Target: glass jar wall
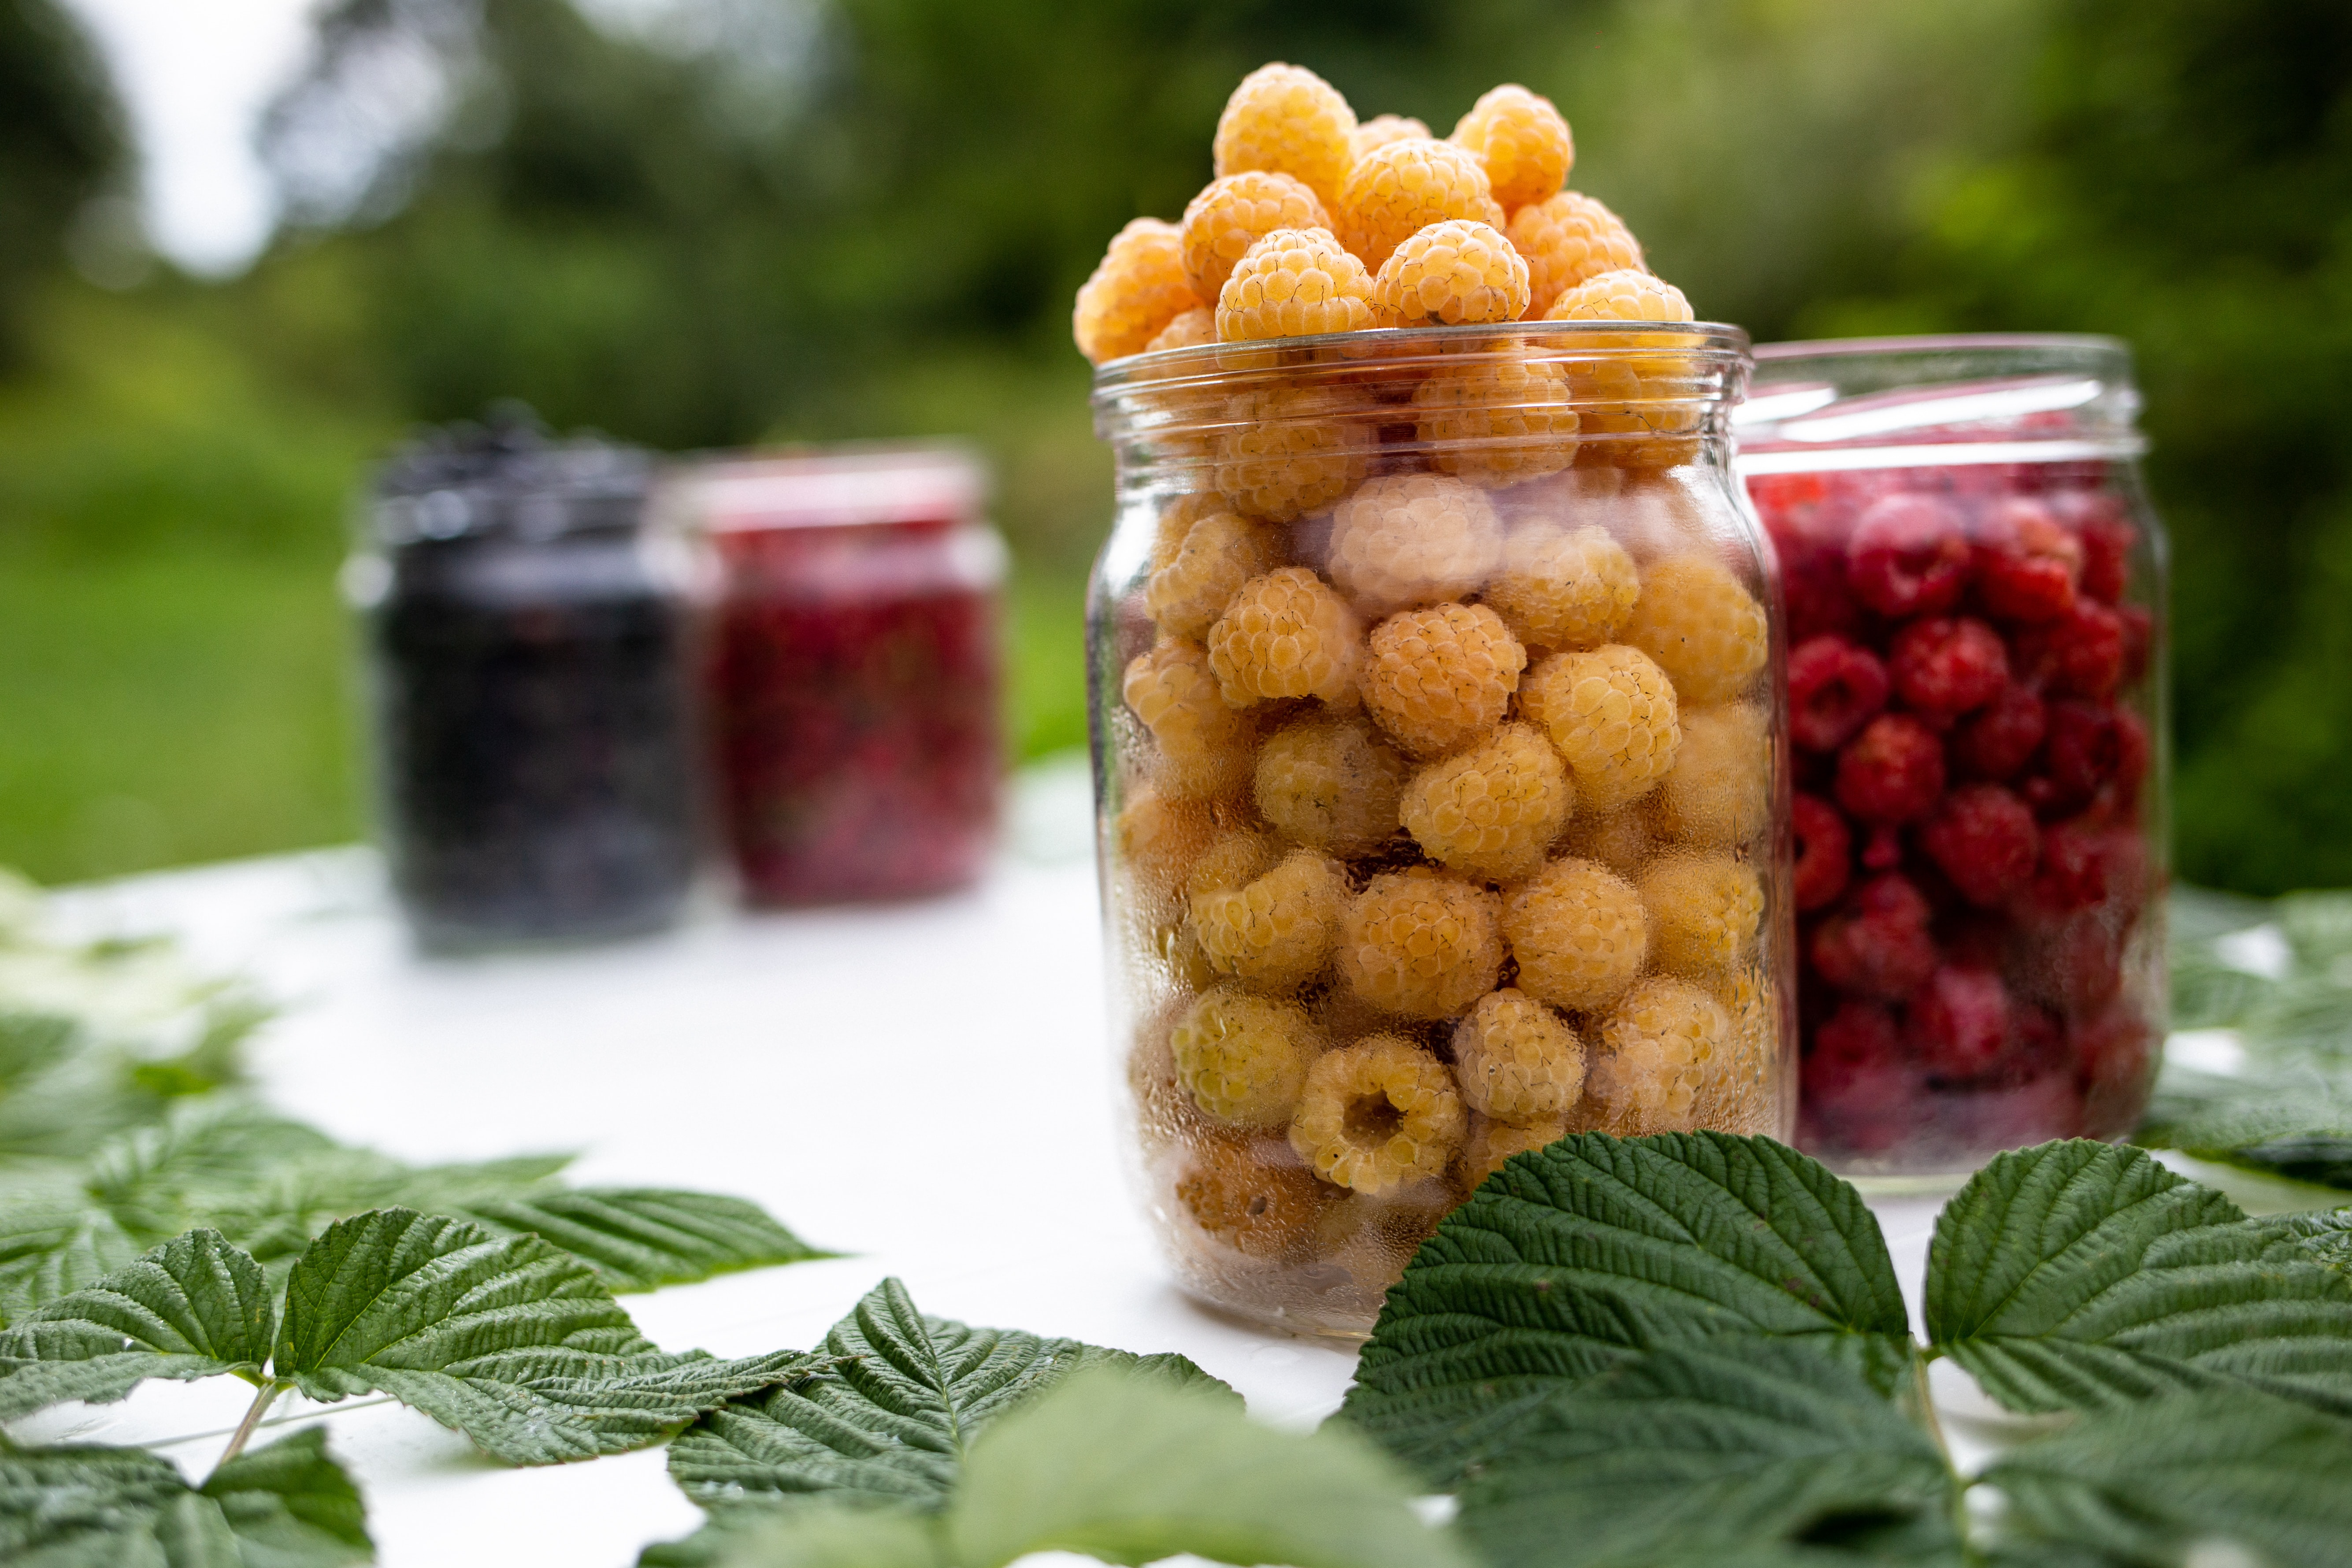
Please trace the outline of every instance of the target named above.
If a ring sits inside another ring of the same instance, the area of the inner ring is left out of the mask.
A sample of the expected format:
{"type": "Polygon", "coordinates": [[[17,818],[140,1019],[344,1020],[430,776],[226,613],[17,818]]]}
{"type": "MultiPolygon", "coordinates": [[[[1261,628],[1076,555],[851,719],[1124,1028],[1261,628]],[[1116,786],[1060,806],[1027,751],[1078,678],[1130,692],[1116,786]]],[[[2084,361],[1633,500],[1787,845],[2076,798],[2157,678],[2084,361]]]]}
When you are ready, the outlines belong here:
{"type": "Polygon", "coordinates": [[[1759,350],[1752,400],[1738,415],[1741,472],[1782,563],[1792,649],[1789,667],[1801,974],[1803,1143],[1846,1172],[1934,1177],[1970,1170],[1994,1151],[2059,1137],[2121,1137],[2145,1109],[2163,1031],[2166,736],[2163,540],[2137,472],[2136,395],[2126,347],[2107,339],[2032,336],[1789,343],[1759,350]]]}
{"type": "Polygon", "coordinates": [[[1703,1127],[1788,1136],[1794,1110],[1780,637],[1766,552],[1729,479],[1725,424],[1747,363],[1736,330],[1547,322],[1391,331],[1171,351],[1113,363],[1097,373],[1097,426],[1117,449],[1118,512],[1094,583],[1088,630],[1109,981],[1140,1195],[1183,1285],[1222,1307],[1296,1329],[1360,1332],[1433,1224],[1509,1156],[1579,1129],[1630,1134],[1703,1127]]]}

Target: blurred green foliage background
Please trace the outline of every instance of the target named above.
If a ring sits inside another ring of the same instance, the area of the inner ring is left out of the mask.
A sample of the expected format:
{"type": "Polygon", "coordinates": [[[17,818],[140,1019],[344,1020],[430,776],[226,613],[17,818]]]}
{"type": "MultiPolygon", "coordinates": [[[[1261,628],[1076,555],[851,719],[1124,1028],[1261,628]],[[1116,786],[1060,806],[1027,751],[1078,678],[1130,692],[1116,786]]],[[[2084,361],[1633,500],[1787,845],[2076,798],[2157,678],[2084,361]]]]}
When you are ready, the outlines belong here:
{"type": "Polygon", "coordinates": [[[687,0],[594,21],[564,0],[340,0],[322,13],[310,71],[273,110],[263,142],[289,222],[246,275],[213,283],[136,265],[104,222],[132,177],[119,109],[54,0],[0,0],[0,858],[52,880],[335,840],[361,830],[343,627],[331,584],[359,466],[408,426],[520,395],[554,421],[678,449],[770,440],[965,432],[999,465],[998,518],[1015,545],[1016,730],[1028,756],[1084,740],[1079,595],[1108,506],[1108,459],[1089,431],[1086,367],[1067,344],[1067,302],[1113,231],[1139,212],[1172,217],[1209,174],[1209,133],[1232,83],[1267,58],[1311,65],[1370,113],[1417,114],[1442,132],[1486,86],[1515,79],[1553,97],[1577,127],[1577,184],[1614,205],[1703,314],[1770,338],[1898,331],[2039,329],[2119,332],[2139,350],[2156,492],[2174,534],[2179,869],[2195,881],[2260,891],[2352,879],[2352,448],[2335,397],[2352,356],[2352,7],[2329,0],[1503,0],[1438,6],[1391,0],[687,0]]]}

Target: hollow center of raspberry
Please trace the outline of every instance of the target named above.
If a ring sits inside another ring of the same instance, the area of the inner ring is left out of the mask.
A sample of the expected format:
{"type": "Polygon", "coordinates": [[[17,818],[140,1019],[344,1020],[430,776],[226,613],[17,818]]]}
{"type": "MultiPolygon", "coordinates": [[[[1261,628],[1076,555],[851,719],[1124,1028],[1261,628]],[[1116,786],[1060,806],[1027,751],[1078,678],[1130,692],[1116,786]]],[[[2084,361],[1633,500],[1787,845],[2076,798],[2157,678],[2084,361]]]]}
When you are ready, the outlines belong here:
{"type": "Polygon", "coordinates": [[[1402,1130],[1405,1117],[1384,1095],[1370,1095],[1352,1099],[1346,1109],[1343,1125],[1349,1141],[1369,1144],[1383,1142],[1402,1130]]]}

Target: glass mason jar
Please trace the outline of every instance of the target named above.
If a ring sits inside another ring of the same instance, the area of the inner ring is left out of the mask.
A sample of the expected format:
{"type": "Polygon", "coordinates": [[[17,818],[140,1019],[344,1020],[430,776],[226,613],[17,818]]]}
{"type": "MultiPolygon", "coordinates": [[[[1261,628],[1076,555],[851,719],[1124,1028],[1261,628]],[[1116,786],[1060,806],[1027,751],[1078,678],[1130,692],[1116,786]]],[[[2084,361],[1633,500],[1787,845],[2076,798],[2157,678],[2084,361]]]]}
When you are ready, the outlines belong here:
{"type": "Polygon", "coordinates": [[[437,949],[614,936],[658,929],[678,917],[696,882],[699,848],[698,773],[692,710],[693,575],[680,542],[643,528],[652,464],[645,453],[591,441],[553,444],[530,425],[442,432],[396,455],[378,471],[358,552],[343,572],[347,595],[362,615],[379,818],[396,898],[422,946],[437,949]]]}
{"type": "Polygon", "coordinates": [[[1113,1025],[1141,1197],[1185,1289],[1226,1309],[1293,1329],[1360,1333],[1433,1223],[1512,1154],[1588,1128],[1627,1133],[1704,1127],[1788,1136],[1794,1116],[1780,637],[1769,553],[1731,484],[1727,418],[1746,374],[1745,337],[1728,327],[1538,322],[1394,331],[1168,351],[1106,364],[1095,380],[1098,429],[1117,448],[1118,516],[1093,583],[1089,618],[1093,732],[1113,1025]]]}
{"type": "Polygon", "coordinates": [[[1801,1139],[1810,1150],[1853,1174],[1929,1177],[1970,1171],[1993,1151],[2061,1137],[2122,1137],[2146,1107],[2165,1025],[2166,738],[2164,539],[2139,480],[2136,394],[2126,346],[2101,337],[1990,336],[1787,343],[1759,350],[1751,401],[1738,415],[1740,471],[1780,559],[1788,610],[1803,1058],[1801,1139]]]}
{"type": "Polygon", "coordinates": [[[726,830],[743,896],[755,904],[782,906],[907,897],[959,889],[978,877],[993,846],[1003,775],[999,601],[1006,558],[1000,539],[980,516],[985,477],[975,458],[949,447],[879,447],[709,464],[687,483],[688,501],[714,547],[719,579],[717,626],[707,679],[726,830]]]}

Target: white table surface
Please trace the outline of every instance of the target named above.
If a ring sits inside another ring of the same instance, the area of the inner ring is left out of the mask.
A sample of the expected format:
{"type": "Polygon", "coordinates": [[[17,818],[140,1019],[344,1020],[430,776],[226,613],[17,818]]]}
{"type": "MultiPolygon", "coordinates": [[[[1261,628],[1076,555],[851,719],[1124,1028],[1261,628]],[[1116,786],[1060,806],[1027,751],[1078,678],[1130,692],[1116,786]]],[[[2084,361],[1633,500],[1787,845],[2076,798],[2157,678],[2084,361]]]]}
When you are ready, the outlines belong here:
{"type": "MultiPolygon", "coordinates": [[[[1255,1414],[1276,1424],[1307,1426],[1336,1407],[1352,1372],[1352,1346],[1265,1334],[1194,1306],[1164,1276],[1118,1173],[1084,773],[1066,767],[1025,779],[1012,850],[976,892],[910,907],[708,919],[657,939],[588,951],[458,962],[421,960],[409,951],[366,851],[342,850],[225,865],[74,890],[58,902],[77,931],[175,932],[205,964],[249,974],[287,1008],[253,1043],[254,1066],[271,1101],[341,1137],[415,1161],[479,1159],[548,1149],[577,1150],[576,1181],[698,1187],[755,1198],[814,1245],[849,1254],[622,1299],[646,1334],[668,1350],[700,1346],[724,1357],[810,1345],[878,1279],[896,1273],[931,1313],[1147,1352],[1180,1351],[1243,1392],[1255,1414]]],[[[624,1568],[646,1543],[690,1532],[700,1514],[667,1479],[660,1449],[537,1470],[500,1468],[423,1415],[389,1403],[316,1407],[289,1395],[270,1426],[323,1419],[334,1452],[363,1489],[381,1561],[390,1568],[451,1568],[522,1561],[624,1568]]],[[[22,1441],[154,1442],[201,1479],[247,1404],[245,1384],[224,1379],[192,1384],[151,1383],[115,1406],[65,1405],[12,1426],[22,1441]]],[[[1874,1201],[1915,1309],[1937,1198],[1874,1201]]],[[[1958,1458],[1981,1452],[1990,1407],[1946,1365],[1936,1383],[1958,1458]]]]}

